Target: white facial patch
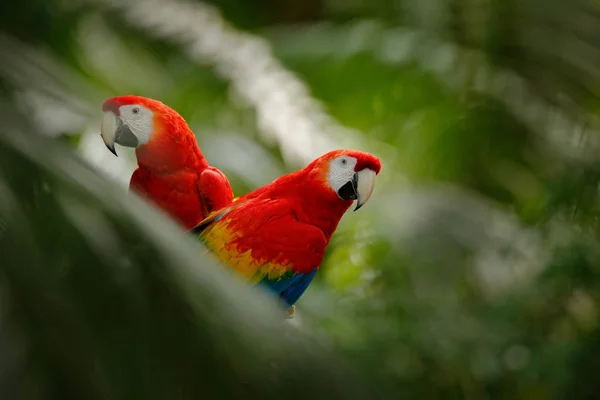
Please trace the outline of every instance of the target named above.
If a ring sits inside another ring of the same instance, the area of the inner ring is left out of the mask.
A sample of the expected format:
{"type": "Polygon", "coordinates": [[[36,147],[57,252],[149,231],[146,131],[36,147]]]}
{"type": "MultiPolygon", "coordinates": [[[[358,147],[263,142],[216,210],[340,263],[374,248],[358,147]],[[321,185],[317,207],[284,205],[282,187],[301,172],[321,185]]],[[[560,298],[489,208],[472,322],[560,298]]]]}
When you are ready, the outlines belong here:
{"type": "Polygon", "coordinates": [[[119,108],[121,121],[128,126],[131,131],[138,139],[139,145],[143,145],[148,142],[153,131],[153,111],[150,110],[142,106],[136,104],[134,105],[124,105],[119,108]]]}
{"type": "Polygon", "coordinates": [[[340,156],[330,161],[330,166],[328,178],[329,183],[332,189],[337,193],[340,188],[345,184],[352,180],[355,170],[354,170],[357,163],[357,159],[352,157],[346,156],[340,156]]]}

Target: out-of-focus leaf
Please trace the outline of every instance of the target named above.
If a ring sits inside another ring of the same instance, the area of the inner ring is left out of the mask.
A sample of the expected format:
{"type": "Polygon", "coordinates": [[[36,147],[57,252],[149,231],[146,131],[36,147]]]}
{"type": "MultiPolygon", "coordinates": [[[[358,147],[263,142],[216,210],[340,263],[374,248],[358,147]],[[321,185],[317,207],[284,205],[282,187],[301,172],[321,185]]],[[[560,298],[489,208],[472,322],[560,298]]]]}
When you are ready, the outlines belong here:
{"type": "Polygon", "coordinates": [[[80,133],[74,133],[70,134],[64,134],[58,137],[59,140],[62,141],[72,148],[77,149],[81,141],[82,134],[80,133]]]}
{"type": "MultiPolygon", "coordinates": [[[[357,147],[380,155],[384,165],[370,204],[342,219],[325,256],[323,270],[297,305],[300,311],[292,323],[317,333],[354,362],[366,379],[392,398],[505,398],[509,399],[586,398],[598,390],[594,368],[600,317],[598,198],[600,139],[598,132],[598,5],[591,0],[559,1],[330,0],[275,4],[268,8],[239,0],[214,1],[217,8],[193,1],[50,1],[37,11],[27,5],[8,28],[22,40],[3,49],[0,73],[10,81],[1,86],[44,132],[84,131],[84,154],[98,168],[118,175],[119,162],[133,166],[132,150],[123,149],[118,160],[107,152],[98,137],[99,105],[105,96],[129,93],[155,96],[178,109],[191,124],[208,159],[230,176],[237,193],[248,191],[320,154],[327,147],[357,147]],[[45,39],[40,34],[57,25],[63,27],[45,39]]],[[[81,300],[63,287],[49,291],[67,311],[46,314],[100,330],[75,334],[72,347],[79,351],[81,342],[108,332],[98,344],[97,379],[139,382],[157,367],[134,358],[143,344],[129,352],[124,344],[130,336],[154,343],[164,337],[134,330],[132,321],[141,321],[162,335],[156,324],[177,326],[173,339],[187,344],[197,333],[177,317],[155,312],[160,304],[189,297],[173,284],[166,295],[158,279],[140,289],[126,272],[119,292],[97,270],[124,271],[118,261],[102,258],[118,249],[123,257],[148,267],[128,269],[143,277],[168,276],[178,264],[165,268],[151,238],[146,247],[145,234],[163,230],[156,241],[169,247],[168,221],[145,218],[153,227],[138,229],[105,209],[113,200],[98,205],[111,190],[98,191],[88,177],[77,179],[94,193],[86,200],[67,183],[78,168],[32,170],[27,161],[17,170],[10,159],[1,178],[12,183],[8,192],[0,184],[0,210],[22,224],[7,225],[0,244],[29,263],[11,273],[34,271],[40,279],[19,281],[48,287],[69,277],[80,247],[91,253],[87,275],[77,274],[77,285],[93,280],[107,290],[93,294],[121,314],[107,314],[105,323],[89,316],[105,310],[81,300]],[[39,190],[15,199],[13,189],[42,178],[57,196],[39,190]],[[50,215],[36,211],[34,198],[54,198],[50,215]],[[150,310],[145,319],[128,318],[130,309],[150,310]],[[58,260],[46,271],[35,258],[58,260]],[[146,308],[142,292],[156,294],[146,308]],[[130,372],[130,366],[147,368],[148,374],[130,372]],[[34,210],[31,215],[11,211],[25,208],[34,210]],[[14,234],[21,227],[35,233],[14,234]],[[116,326],[129,329],[124,337],[116,326]],[[151,310],[159,322],[150,323],[151,310]]],[[[156,380],[158,390],[167,390],[166,379],[194,388],[188,370],[203,370],[205,363],[185,358],[201,351],[216,360],[232,360],[238,338],[218,340],[223,323],[204,308],[189,308],[200,313],[202,347],[149,355],[148,360],[162,360],[176,372],[156,380]]],[[[241,366],[211,367],[206,379],[228,374],[233,389],[253,366],[263,381],[249,380],[248,394],[280,391],[262,357],[240,357],[241,366]]],[[[2,353],[2,362],[16,362],[14,371],[25,373],[22,342],[13,353],[2,353]]],[[[70,362],[84,362],[70,351],[63,354],[70,362]]],[[[20,290],[35,299],[46,291],[20,290]]],[[[123,199],[116,204],[136,208],[138,203],[123,199]]],[[[9,317],[13,343],[20,337],[9,317]]],[[[204,303],[213,300],[192,290],[204,303]]],[[[237,327],[255,333],[250,323],[237,327]]],[[[102,384],[115,392],[124,386],[102,384]]],[[[277,366],[290,367],[275,356],[277,366]]],[[[127,169],[119,181],[127,184],[127,169]]]]}

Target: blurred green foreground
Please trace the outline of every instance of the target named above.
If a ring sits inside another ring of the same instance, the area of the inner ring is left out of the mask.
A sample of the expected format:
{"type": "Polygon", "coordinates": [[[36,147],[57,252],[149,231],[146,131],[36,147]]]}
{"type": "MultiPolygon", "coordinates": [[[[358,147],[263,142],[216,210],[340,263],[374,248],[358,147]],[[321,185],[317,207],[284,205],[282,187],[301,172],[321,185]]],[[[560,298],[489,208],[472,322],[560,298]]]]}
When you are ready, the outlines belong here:
{"type": "Polygon", "coordinates": [[[522,0],[407,0],[215,1],[210,3],[176,1],[38,0],[0,5],[0,399],[219,399],[223,398],[458,399],[600,399],[600,243],[598,189],[600,174],[599,100],[600,88],[600,6],[596,1],[522,0]],[[246,193],[334,148],[351,147],[376,153],[384,165],[369,205],[345,216],[334,236],[317,280],[300,300],[295,320],[284,322],[274,305],[202,254],[202,247],[154,208],[126,192],[135,161],[133,153],[121,147],[118,159],[105,149],[99,136],[100,105],[107,96],[135,94],[159,99],[179,111],[192,127],[208,160],[228,175],[237,194],[246,193]]]}

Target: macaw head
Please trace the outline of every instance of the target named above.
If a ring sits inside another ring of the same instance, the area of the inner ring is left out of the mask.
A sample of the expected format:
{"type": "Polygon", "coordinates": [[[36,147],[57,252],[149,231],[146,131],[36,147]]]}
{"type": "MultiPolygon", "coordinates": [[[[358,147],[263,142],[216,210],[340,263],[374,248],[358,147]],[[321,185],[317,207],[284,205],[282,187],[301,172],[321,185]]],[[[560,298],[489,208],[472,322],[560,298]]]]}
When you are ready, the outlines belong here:
{"type": "Polygon", "coordinates": [[[374,189],[376,175],[378,175],[381,169],[381,163],[379,159],[373,155],[365,152],[347,149],[330,151],[312,162],[308,167],[318,174],[318,176],[328,190],[332,191],[342,200],[357,200],[355,211],[362,207],[369,199],[374,189]]]}
{"type": "Polygon", "coordinates": [[[168,115],[171,119],[174,115],[184,121],[174,110],[159,101],[139,96],[128,95],[110,98],[105,101],[102,107],[104,114],[101,126],[101,136],[106,146],[113,154],[117,155],[115,148],[115,143],[119,144],[126,147],[138,148],[148,144],[158,130],[158,127],[168,115]]]}

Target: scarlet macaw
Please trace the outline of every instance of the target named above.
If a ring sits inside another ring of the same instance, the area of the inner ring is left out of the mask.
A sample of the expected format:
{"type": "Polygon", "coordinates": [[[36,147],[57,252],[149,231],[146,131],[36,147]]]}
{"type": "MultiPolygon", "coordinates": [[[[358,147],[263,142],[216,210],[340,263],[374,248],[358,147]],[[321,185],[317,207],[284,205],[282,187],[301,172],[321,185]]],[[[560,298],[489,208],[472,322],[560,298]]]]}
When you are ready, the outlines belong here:
{"type": "Polygon", "coordinates": [[[326,247],[340,220],[353,201],[357,200],[355,211],[365,204],[373,192],[376,176],[381,170],[380,160],[369,153],[345,149],[330,152],[318,158],[301,170],[282,176],[271,183],[236,199],[231,205],[213,213],[192,230],[220,260],[252,283],[265,287],[277,296],[286,305],[291,317],[295,309],[294,305],[312,281],[322,261],[326,247]]]}
{"type": "Polygon", "coordinates": [[[176,111],[159,101],[144,97],[128,95],[110,98],[103,103],[104,116],[101,127],[101,136],[107,148],[116,156],[115,143],[135,149],[138,166],[131,178],[129,188],[151,201],[188,229],[195,226],[213,211],[229,205],[233,198],[233,192],[226,176],[217,168],[210,166],[197,145],[195,136],[184,119],[176,111]]]}

